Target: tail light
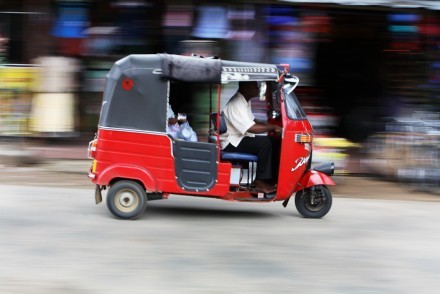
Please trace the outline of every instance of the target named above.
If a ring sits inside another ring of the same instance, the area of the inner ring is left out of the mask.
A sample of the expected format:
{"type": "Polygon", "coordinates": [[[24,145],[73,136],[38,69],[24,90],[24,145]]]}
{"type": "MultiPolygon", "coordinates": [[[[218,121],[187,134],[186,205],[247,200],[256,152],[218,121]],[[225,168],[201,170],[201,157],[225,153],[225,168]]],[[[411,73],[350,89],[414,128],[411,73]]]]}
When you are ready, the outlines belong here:
{"type": "Polygon", "coordinates": [[[311,134],[307,133],[300,133],[295,135],[295,142],[300,143],[308,143],[312,142],[313,138],[313,136],[311,134]]]}
{"type": "Polygon", "coordinates": [[[97,141],[99,140],[95,139],[89,142],[88,151],[88,158],[90,159],[94,159],[96,151],[97,141]]]}

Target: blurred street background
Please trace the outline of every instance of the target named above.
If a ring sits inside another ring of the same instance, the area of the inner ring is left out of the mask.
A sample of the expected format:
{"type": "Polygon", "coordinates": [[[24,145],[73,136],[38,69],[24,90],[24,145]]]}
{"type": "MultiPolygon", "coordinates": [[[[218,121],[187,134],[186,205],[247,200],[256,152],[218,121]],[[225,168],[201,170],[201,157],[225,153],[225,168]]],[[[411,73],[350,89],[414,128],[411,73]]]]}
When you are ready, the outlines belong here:
{"type": "MultiPolygon", "coordinates": [[[[218,56],[223,59],[273,63],[290,63],[292,68],[291,72],[301,78],[297,94],[314,126],[315,136],[314,162],[335,161],[338,175],[367,175],[396,181],[420,190],[436,193],[440,185],[439,122],[440,78],[440,4],[435,1],[347,1],[343,0],[325,1],[197,1],[115,0],[111,1],[83,0],[0,0],[0,163],[7,167],[16,164],[37,163],[47,157],[54,159],[85,159],[85,148],[96,132],[106,73],[115,61],[129,54],[147,54],[163,52],[188,55],[193,53],[205,56],[218,56]]],[[[197,131],[204,130],[201,121],[207,121],[208,109],[205,94],[193,89],[191,104],[198,106],[185,110],[197,131]]]]}
{"type": "MultiPolygon", "coordinates": [[[[108,0],[0,0],[0,164],[3,169],[3,181],[42,183],[56,182],[52,172],[85,175],[90,164],[86,157],[87,144],[96,132],[106,74],[115,61],[129,54],[148,54],[162,52],[187,55],[218,56],[223,59],[291,64],[293,74],[301,78],[297,94],[314,127],[314,163],[335,161],[339,189],[348,189],[352,195],[361,195],[366,190],[371,197],[400,197],[403,191],[427,192],[436,195],[440,189],[440,123],[439,119],[440,79],[440,5],[435,1],[379,1],[337,1],[204,1],[108,0]],[[391,182],[400,188],[389,193],[382,193],[391,182]],[[30,173],[46,175],[47,179],[29,180],[30,173]]],[[[207,94],[194,87],[188,98],[195,107],[184,109],[197,132],[206,132],[203,122],[208,120],[207,94]]],[[[73,179],[65,176],[64,184],[73,179]]],[[[225,91],[234,92],[225,85],[225,91]]]]}

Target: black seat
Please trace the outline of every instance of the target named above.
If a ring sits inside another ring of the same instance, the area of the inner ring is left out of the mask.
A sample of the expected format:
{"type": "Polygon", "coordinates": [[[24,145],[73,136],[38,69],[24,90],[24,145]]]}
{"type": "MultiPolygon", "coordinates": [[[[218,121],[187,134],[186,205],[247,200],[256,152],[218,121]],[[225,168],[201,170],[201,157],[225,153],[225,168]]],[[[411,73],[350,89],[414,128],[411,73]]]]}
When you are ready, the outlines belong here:
{"type": "MultiPolygon", "coordinates": [[[[218,116],[220,117],[220,122],[218,132],[219,130],[219,134],[223,134],[226,133],[227,129],[227,127],[225,119],[222,113],[218,116]]],[[[217,130],[217,117],[218,113],[211,113],[211,120],[214,126],[214,129],[217,130]]]]}

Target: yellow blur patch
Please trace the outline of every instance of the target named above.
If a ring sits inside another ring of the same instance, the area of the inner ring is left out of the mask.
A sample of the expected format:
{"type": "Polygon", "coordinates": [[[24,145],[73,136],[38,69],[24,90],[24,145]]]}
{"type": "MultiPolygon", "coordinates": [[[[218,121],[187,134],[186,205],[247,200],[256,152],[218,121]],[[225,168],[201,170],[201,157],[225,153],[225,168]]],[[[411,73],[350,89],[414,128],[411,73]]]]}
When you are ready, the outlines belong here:
{"type": "Polygon", "coordinates": [[[351,142],[344,138],[326,138],[320,137],[322,138],[315,138],[313,143],[317,146],[329,147],[340,148],[359,147],[362,145],[351,142]]]}
{"type": "Polygon", "coordinates": [[[38,81],[39,68],[35,67],[18,67],[0,66],[0,89],[16,89],[25,90],[29,91],[35,88],[38,81]]]}
{"type": "Polygon", "coordinates": [[[93,160],[92,168],[92,172],[95,173],[97,165],[97,161],[95,160],[93,160]]]}

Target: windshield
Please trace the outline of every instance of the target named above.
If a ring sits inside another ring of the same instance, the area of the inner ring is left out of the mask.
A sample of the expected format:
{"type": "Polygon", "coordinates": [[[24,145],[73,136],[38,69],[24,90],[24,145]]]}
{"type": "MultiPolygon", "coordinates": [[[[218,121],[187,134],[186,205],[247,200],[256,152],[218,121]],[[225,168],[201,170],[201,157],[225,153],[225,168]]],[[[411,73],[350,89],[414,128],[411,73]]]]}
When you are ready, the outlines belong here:
{"type": "Polygon", "coordinates": [[[305,119],[306,115],[293,91],[289,92],[284,86],[283,91],[283,92],[285,99],[286,110],[287,116],[291,119],[305,119]]]}

